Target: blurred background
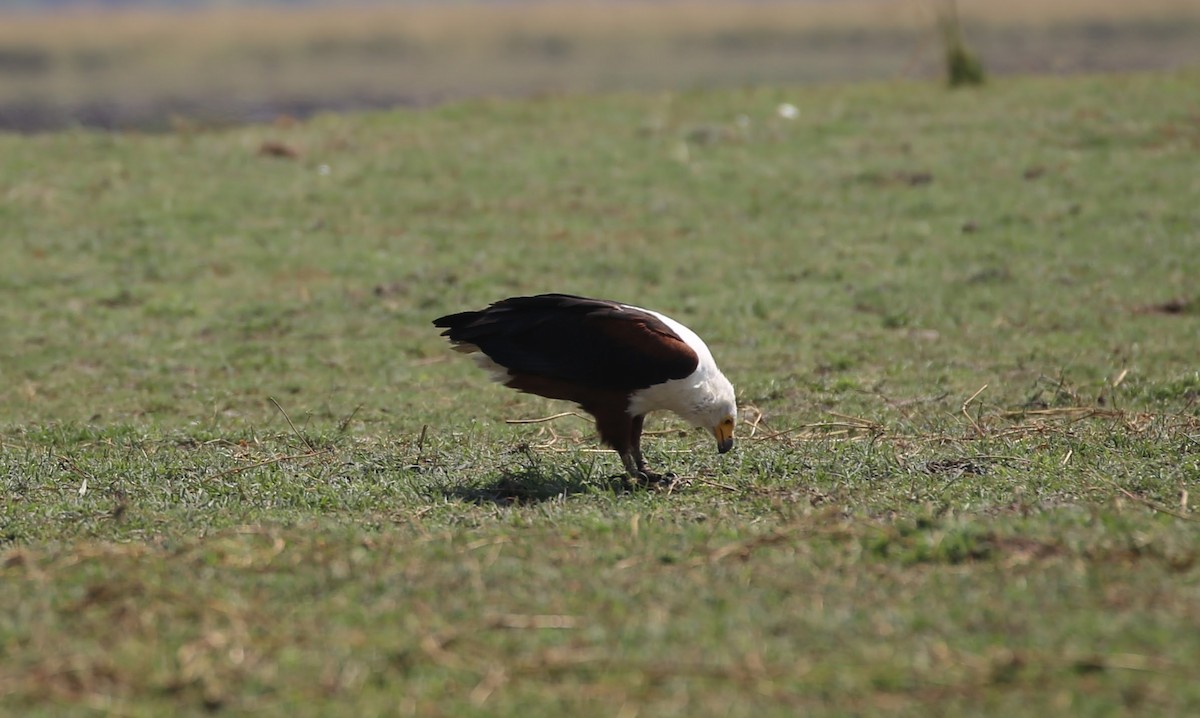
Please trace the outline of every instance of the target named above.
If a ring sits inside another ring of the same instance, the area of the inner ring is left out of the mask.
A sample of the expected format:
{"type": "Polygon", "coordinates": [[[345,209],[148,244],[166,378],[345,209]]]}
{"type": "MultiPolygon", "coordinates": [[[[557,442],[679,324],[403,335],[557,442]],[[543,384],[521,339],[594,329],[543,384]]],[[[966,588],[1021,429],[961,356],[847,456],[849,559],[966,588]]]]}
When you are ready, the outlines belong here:
{"type": "Polygon", "coordinates": [[[946,23],[957,18],[962,40],[991,76],[1019,73],[1076,73],[1175,69],[1200,65],[1200,0],[875,0],[592,0],[472,0],[437,2],[255,1],[0,0],[0,129],[32,132],[73,127],[150,130],[301,118],[317,112],[427,105],[465,97],[587,92],[682,90],[728,86],[938,78],[946,73],[946,23]]]}

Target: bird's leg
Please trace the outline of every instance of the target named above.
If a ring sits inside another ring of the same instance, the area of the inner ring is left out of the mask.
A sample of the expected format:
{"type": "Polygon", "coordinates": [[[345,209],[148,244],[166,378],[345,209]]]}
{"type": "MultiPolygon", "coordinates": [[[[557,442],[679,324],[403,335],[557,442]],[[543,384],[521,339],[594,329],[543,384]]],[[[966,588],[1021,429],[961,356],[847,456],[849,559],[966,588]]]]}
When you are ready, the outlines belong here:
{"type": "Polygon", "coordinates": [[[594,409],[583,406],[596,417],[596,425],[602,441],[617,451],[627,475],[633,482],[657,483],[674,479],[672,474],[662,475],[648,469],[640,448],[640,443],[644,422],[644,415],[631,417],[627,412],[607,410],[598,407],[594,409]]]}
{"type": "Polygon", "coordinates": [[[672,481],[675,477],[674,473],[659,474],[649,469],[646,463],[640,447],[640,442],[644,425],[645,415],[633,416],[630,438],[630,445],[633,463],[638,471],[630,476],[641,477],[650,482],[672,481]]]}
{"type": "Polygon", "coordinates": [[[642,480],[642,474],[634,457],[632,451],[618,452],[621,459],[628,477],[635,480],[642,480]]]}
{"type": "Polygon", "coordinates": [[[621,459],[627,477],[635,481],[645,480],[639,468],[640,451],[636,453],[631,444],[633,418],[623,411],[613,411],[604,407],[594,407],[585,405],[583,408],[595,416],[597,429],[602,441],[616,451],[621,459]]]}
{"type": "Polygon", "coordinates": [[[630,441],[631,451],[633,459],[639,472],[648,474],[648,470],[640,446],[640,440],[644,425],[645,415],[634,416],[631,424],[630,441]]]}

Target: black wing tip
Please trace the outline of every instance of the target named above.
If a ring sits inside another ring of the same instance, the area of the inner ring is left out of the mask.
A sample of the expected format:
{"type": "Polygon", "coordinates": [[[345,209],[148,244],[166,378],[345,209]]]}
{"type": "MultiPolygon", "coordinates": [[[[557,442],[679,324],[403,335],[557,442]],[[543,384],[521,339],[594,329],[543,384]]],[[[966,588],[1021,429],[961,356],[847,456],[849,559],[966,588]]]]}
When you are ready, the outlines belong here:
{"type": "Polygon", "coordinates": [[[452,331],[468,325],[480,316],[482,312],[474,311],[466,311],[442,316],[433,320],[432,323],[435,327],[446,329],[443,335],[447,335],[452,331]]]}

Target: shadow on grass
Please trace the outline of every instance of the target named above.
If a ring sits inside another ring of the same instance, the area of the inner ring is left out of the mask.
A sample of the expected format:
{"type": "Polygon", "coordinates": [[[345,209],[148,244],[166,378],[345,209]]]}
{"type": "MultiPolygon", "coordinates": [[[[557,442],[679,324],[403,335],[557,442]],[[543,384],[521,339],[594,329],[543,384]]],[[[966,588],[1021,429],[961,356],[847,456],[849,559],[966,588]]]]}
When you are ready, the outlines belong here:
{"type": "Polygon", "coordinates": [[[482,484],[448,487],[442,490],[446,497],[482,505],[489,504],[504,506],[541,503],[569,495],[599,492],[626,493],[635,490],[635,486],[624,476],[594,477],[587,470],[580,467],[569,467],[562,471],[548,470],[541,467],[533,467],[522,470],[504,472],[498,477],[482,484]]]}

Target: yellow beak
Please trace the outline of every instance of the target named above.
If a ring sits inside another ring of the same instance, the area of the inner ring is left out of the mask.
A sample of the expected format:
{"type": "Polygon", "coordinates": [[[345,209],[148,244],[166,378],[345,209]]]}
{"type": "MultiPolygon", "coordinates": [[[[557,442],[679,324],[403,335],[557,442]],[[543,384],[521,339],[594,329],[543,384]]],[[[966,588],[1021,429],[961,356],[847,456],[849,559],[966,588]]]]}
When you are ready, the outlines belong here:
{"type": "Polygon", "coordinates": [[[718,453],[725,453],[732,449],[734,442],[734,428],[732,424],[723,422],[712,429],[712,432],[716,440],[718,453]]]}

